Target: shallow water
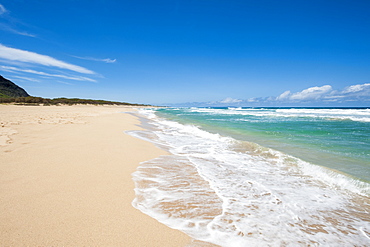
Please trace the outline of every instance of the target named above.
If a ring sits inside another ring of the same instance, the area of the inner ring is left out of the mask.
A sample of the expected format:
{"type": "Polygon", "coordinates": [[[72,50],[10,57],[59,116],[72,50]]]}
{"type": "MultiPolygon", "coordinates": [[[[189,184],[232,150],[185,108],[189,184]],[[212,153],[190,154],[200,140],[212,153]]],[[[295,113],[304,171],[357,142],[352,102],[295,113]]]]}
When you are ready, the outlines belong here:
{"type": "Polygon", "coordinates": [[[262,146],[275,149],[314,164],[331,168],[348,174],[360,179],[370,182],[370,109],[313,109],[297,108],[287,109],[221,108],[172,108],[157,110],[158,115],[186,124],[195,125],[213,133],[217,133],[237,139],[260,144],[262,146]]]}
{"type": "MultiPolygon", "coordinates": [[[[260,146],[267,127],[258,125],[254,128],[239,129],[231,124],[233,118],[228,118],[222,115],[237,115],[231,111],[247,112],[242,109],[195,109],[186,109],[144,110],[140,113],[150,120],[146,131],[130,131],[131,135],[156,143],[160,147],[169,151],[173,155],[160,157],[143,163],[133,175],[136,186],[136,198],[133,203],[135,207],[161,222],[186,233],[195,239],[225,246],[370,246],[370,186],[366,181],[366,176],[362,178],[348,176],[293,156],[294,152],[301,152],[314,143],[313,139],[297,146],[300,136],[284,143],[278,137],[264,140],[270,145],[260,146]],[[272,149],[272,145],[288,147],[290,153],[272,149]],[[246,138],[255,137],[260,143],[254,142],[246,138]]],[[[262,109],[262,113],[258,110],[254,110],[252,117],[257,117],[258,124],[262,122],[261,115],[277,117],[268,110],[262,109]]],[[[366,161],[361,164],[362,152],[342,155],[345,158],[360,160],[360,166],[366,167],[366,161]]],[[[283,127],[282,120],[270,119],[278,129],[283,127]]],[[[325,150],[324,154],[333,154],[337,151],[325,150]]],[[[324,112],[320,118],[327,119],[328,113],[324,112]]],[[[283,111],[277,114],[298,114],[283,111]]],[[[306,136],[312,130],[304,130],[306,136]]],[[[247,113],[251,122],[251,112],[247,113]]],[[[363,114],[355,117],[363,119],[363,114]]],[[[306,110],[304,114],[313,114],[306,110]]]]}

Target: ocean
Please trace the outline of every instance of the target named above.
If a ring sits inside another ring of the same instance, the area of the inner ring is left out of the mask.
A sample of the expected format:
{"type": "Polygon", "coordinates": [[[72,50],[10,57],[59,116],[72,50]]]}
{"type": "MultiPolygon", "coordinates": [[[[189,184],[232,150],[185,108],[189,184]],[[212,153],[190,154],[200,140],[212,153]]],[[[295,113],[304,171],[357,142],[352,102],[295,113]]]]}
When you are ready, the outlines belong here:
{"type": "Polygon", "coordinates": [[[245,246],[370,246],[370,109],[366,108],[152,108],[138,110],[145,130],[129,131],[131,135],[154,143],[159,147],[169,152],[170,155],[143,162],[133,175],[136,196],[133,206],[170,227],[184,232],[194,239],[222,246],[240,247],[245,246]]]}

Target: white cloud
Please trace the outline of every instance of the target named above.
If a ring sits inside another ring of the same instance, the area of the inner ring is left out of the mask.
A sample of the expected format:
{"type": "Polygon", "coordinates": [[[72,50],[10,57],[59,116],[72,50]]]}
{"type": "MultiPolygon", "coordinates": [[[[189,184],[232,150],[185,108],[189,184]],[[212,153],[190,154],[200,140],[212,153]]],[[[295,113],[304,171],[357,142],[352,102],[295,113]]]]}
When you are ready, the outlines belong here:
{"type": "Polygon", "coordinates": [[[275,101],[281,101],[279,102],[290,101],[309,101],[316,100],[324,98],[329,97],[329,95],[333,93],[333,91],[332,86],[328,85],[323,85],[325,86],[317,87],[311,87],[303,90],[299,92],[293,93],[292,92],[288,90],[284,92],[277,97],[276,96],[275,101]]]}
{"type": "Polygon", "coordinates": [[[28,51],[13,48],[5,46],[0,43],[0,58],[13,61],[17,61],[36,64],[64,69],[86,74],[95,74],[94,72],[85,68],[58,60],[49,56],[43,55],[28,51]]]}
{"type": "Polygon", "coordinates": [[[281,95],[276,98],[276,100],[280,101],[285,100],[290,98],[288,97],[292,94],[291,93],[290,91],[285,91],[285,92],[281,94],[281,95]]]}
{"type": "MultiPolygon", "coordinates": [[[[286,105],[291,106],[298,106],[302,105],[307,106],[311,105],[316,106],[336,105],[337,106],[346,106],[350,105],[369,106],[370,100],[370,83],[365,83],[363,84],[351,85],[342,89],[334,90],[331,85],[318,86],[310,87],[298,92],[293,92],[288,90],[275,97],[258,97],[241,100],[240,99],[226,98],[224,100],[212,102],[200,102],[192,105],[224,106],[224,104],[228,104],[237,103],[238,106],[282,106],[286,105]]],[[[185,104],[188,106],[191,104],[185,104]]]]}
{"type": "Polygon", "coordinates": [[[300,92],[295,93],[289,96],[289,99],[294,100],[302,101],[309,100],[316,100],[321,98],[329,93],[333,90],[331,86],[329,85],[325,85],[321,87],[311,87],[300,92]]]}
{"type": "Polygon", "coordinates": [[[116,59],[109,59],[111,58],[102,59],[90,57],[85,57],[71,56],[73,57],[85,60],[97,61],[100,62],[111,63],[115,63],[116,61],[116,59]]]}
{"type": "Polygon", "coordinates": [[[225,100],[220,101],[220,103],[228,104],[229,103],[238,103],[243,101],[239,99],[234,99],[229,97],[227,98],[223,99],[225,100]]]}
{"type": "Polygon", "coordinates": [[[368,105],[368,102],[370,102],[370,83],[365,83],[363,84],[352,85],[340,90],[334,90],[331,85],[317,86],[308,88],[298,92],[292,92],[288,90],[275,97],[251,98],[244,100],[235,99],[231,98],[227,98],[221,101],[217,102],[212,102],[212,105],[218,105],[222,103],[240,103],[237,105],[246,105],[244,106],[253,105],[257,106],[266,105],[270,105],[272,106],[289,104],[290,105],[298,104],[296,105],[305,104],[324,105],[328,104],[343,105],[343,104],[357,102],[357,104],[364,104],[368,105]]]}
{"type": "Polygon", "coordinates": [[[96,80],[89,78],[81,76],[70,76],[54,74],[47,73],[39,71],[37,71],[29,69],[22,69],[14,67],[6,66],[0,66],[0,69],[5,71],[12,72],[22,72],[40,75],[42,76],[55,77],[67,79],[72,80],[83,81],[87,81],[96,82],[96,80]]]}
{"type": "Polygon", "coordinates": [[[6,11],[7,13],[7,11],[4,6],[0,4],[0,15],[4,14],[6,11]]]}
{"type": "Polygon", "coordinates": [[[246,100],[246,102],[251,103],[259,102],[259,99],[257,98],[250,98],[246,100]]]}
{"type": "Polygon", "coordinates": [[[345,94],[348,93],[357,93],[362,92],[366,90],[370,90],[370,83],[366,83],[364,84],[359,84],[350,86],[345,88],[345,89],[341,92],[345,94]]]}
{"type": "Polygon", "coordinates": [[[333,102],[340,103],[354,101],[370,101],[370,83],[352,85],[345,88],[341,91],[333,90],[332,85],[326,85],[319,87],[311,87],[296,93],[291,93],[291,91],[286,91],[276,98],[275,101],[283,103],[288,103],[313,102],[317,103],[322,102],[333,102]]]}

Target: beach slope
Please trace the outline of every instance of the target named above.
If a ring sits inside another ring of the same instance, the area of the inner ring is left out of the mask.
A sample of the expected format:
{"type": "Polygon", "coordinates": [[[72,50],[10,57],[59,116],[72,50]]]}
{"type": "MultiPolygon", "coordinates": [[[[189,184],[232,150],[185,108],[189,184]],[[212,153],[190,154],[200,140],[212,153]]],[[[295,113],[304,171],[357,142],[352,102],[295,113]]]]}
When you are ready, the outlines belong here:
{"type": "Polygon", "coordinates": [[[131,176],[140,162],[154,158],[166,153],[151,144],[127,135],[123,131],[138,129],[139,120],[127,113],[131,108],[112,106],[26,106],[0,105],[0,246],[184,246],[191,241],[185,234],[167,227],[132,207],[131,203],[134,198],[134,186],[131,176]]]}

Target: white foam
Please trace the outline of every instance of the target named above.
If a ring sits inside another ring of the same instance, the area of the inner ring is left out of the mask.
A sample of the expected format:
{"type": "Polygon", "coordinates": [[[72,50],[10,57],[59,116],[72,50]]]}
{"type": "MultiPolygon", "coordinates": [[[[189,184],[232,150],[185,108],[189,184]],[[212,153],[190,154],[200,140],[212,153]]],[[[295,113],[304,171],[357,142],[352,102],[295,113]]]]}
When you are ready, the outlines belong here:
{"type": "MultiPolygon", "coordinates": [[[[135,132],[138,137],[153,141],[166,147],[173,155],[161,157],[144,163],[133,175],[136,186],[136,198],[132,204],[138,209],[175,229],[179,229],[197,239],[225,246],[305,246],[312,245],[335,246],[365,246],[370,244],[366,232],[370,233],[370,225],[368,215],[370,209],[369,188],[368,184],[354,181],[345,176],[321,167],[316,166],[276,151],[259,147],[259,152],[236,152],[234,148],[241,143],[233,139],[204,131],[195,126],[184,125],[168,120],[157,118],[153,110],[141,110],[142,114],[153,120],[152,124],[156,130],[149,132],[135,132]]],[[[200,111],[211,111],[214,109],[203,109],[200,111]]]]}
{"type": "Polygon", "coordinates": [[[302,109],[298,108],[286,109],[269,109],[241,108],[216,109],[210,108],[192,108],[188,110],[191,112],[196,112],[212,114],[231,115],[241,115],[260,116],[283,117],[295,117],[318,118],[324,118],[330,120],[349,120],[361,122],[370,122],[370,109],[302,109]]]}

